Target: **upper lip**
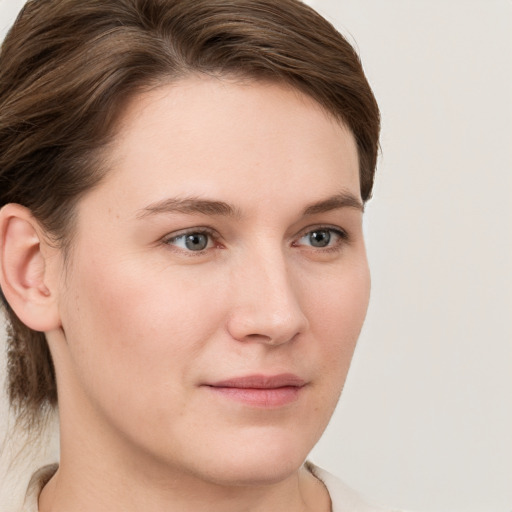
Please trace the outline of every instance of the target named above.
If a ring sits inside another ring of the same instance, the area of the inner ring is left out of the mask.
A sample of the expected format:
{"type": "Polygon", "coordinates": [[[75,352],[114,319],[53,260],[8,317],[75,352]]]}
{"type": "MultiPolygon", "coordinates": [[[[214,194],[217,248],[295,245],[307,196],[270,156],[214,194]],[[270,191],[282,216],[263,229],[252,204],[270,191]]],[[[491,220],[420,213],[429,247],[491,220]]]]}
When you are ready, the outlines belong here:
{"type": "Polygon", "coordinates": [[[284,387],[302,387],[307,383],[296,375],[289,373],[282,373],[284,374],[272,375],[263,375],[257,374],[231,378],[210,383],[207,385],[213,387],[222,387],[248,389],[274,389],[284,387]]]}

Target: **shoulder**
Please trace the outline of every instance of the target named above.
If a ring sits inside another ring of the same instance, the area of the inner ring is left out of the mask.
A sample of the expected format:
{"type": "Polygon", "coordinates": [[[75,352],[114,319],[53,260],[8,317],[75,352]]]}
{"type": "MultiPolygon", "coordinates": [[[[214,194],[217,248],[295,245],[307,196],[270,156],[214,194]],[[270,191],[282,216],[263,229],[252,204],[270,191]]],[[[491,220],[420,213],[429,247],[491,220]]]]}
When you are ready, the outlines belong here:
{"type": "Polygon", "coordinates": [[[378,507],[367,502],[355,491],[338,478],[330,473],[320,468],[309,462],[306,462],[306,468],[316,477],[323,482],[329,493],[332,504],[332,512],[399,512],[378,507]]]}

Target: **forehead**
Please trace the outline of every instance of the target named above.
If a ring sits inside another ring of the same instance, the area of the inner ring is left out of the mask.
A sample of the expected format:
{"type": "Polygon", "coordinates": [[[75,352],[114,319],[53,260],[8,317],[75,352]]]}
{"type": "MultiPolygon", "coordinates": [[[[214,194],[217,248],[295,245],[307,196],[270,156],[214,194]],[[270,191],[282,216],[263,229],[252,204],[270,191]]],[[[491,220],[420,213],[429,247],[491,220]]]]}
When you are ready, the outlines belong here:
{"type": "Polygon", "coordinates": [[[135,188],[138,196],[148,201],[158,200],[160,195],[215,195],[234,194],[241,199],[252,197],[255,202],[278,200],[287,193],[295,194],[298,201],[301,195],[330,195],[333,189],[348,189],[360,199],[357,147],[351,132],[342,124],[326,113],[318,103],[291,87],[276,83],[239,81],[213,78],[193,77],[176,83],[163,85],[133,98],[123,112],[113,144],[109,147],[107,156],[109,171],[106,182],[113,181],[127,193],[135,188]]]}

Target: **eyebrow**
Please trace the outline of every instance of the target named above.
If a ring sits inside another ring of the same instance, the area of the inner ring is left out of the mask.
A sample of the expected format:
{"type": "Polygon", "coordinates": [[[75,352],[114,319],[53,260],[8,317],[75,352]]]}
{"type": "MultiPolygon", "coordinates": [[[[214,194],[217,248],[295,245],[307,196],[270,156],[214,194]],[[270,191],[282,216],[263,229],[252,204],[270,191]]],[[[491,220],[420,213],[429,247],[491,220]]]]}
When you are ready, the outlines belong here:
{"type": "Polygon", "coordinates": [[[174,213],[197,214],[236,217],[240,217],[240,212],[234,207],[223,201],[211,200],[191,197],[189,198],[168,198],[150,205],[141,210],[136,217],[143,218],[150,215],[165,213],[174,213]]]}
{"type": "Polygon", "coordinates": [[[364,212],[364,204],[355,196],[348,192],[342,192],[323,200],[314,203],[306,207],[303,211],[303,216],[309,216],[334,210],[344,208],[353,208],[364,212]]]}
{"type": "MultiPolygon", "coordinates": [[[[223,201],[196,198],[191,197],[189,198],[169,198],[153,203],[139,211],[137,218],[143,218],[152,215],[166,213],[173,213],[196,214],[221,216],[232,217],[241,217],[240,211],[235,207],[223,201]]],[[[309,216],[334,210],[344,208],[354,208],[364,212],[364,205],[357,197],[347,192],[343,192],[309,205],[303,211],[303,216],[309,216]]]]}

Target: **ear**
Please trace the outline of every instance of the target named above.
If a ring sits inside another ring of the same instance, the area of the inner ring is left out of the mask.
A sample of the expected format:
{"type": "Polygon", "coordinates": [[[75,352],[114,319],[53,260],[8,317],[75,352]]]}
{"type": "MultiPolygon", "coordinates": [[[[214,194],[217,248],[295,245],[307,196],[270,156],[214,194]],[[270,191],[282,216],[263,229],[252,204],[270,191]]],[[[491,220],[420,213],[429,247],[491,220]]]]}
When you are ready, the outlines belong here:
{"type": "Polygon", "coordinates": [[[30,328],[36,331],[47,332],[60,326],[60,318],[56,298],[56,289],[53,291],[48,277],[47,264],[48,255],[43,249],[48,248],[43,236],[44,231],[28,209],[20,205],[11,203],[4,206],[0,211],[0,286],[7,301],[20,320],[30,328]]]}

